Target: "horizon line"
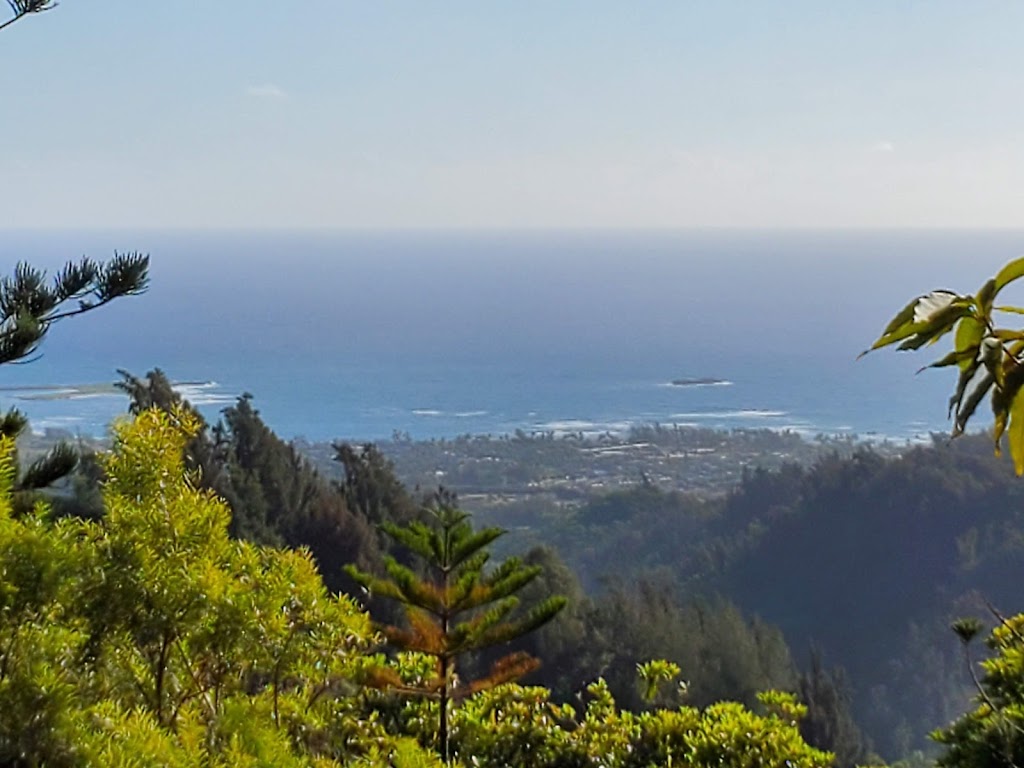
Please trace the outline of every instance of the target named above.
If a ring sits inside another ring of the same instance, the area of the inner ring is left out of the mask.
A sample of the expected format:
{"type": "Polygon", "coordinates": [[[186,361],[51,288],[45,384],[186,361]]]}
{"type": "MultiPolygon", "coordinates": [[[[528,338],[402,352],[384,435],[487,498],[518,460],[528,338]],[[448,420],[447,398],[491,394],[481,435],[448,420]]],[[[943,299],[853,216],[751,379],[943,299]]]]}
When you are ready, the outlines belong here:
{"type": "Polygon", "coordinates": [[[875,226],[853,225],[780,225],[746,226],[703,225],[681,226],[454,226],[358,226],[224,225],[117,225],[0,226],[0,234],[143,232],[166,233],[220,233],[375,234],[533,234],[556,233],[647,233],[670,234],[705,233],[835,233],[934,232],[969,233],[1024,232],[1024,224],[1016,225],[970,226],[962,225],[897,225],[875,226]]]}

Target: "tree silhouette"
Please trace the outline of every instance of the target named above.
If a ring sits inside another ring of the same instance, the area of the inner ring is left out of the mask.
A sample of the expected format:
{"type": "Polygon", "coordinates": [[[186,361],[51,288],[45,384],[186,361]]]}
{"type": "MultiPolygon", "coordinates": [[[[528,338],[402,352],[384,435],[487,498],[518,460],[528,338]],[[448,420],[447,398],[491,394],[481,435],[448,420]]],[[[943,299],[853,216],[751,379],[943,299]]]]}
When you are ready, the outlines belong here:
{"type": "Polygon", "coordinates": [[[5,28],[27,16],[49,10],[56,7],[57,3],[52,0],[6,0],[14,16],[0,23],[0,30],[5,28]]]}
{"type": "Polygon", "coordinates": [[[23,262],[17,264],[12,275],[0,279],[0,364],[23,362],[32,358],[51,326],[58,321],[94,310],[120,297],[143,293],[148,285],[149,256],[138,253],[117,253],[105,264],[84,257],[78,262],[69,262],[48,282],[46,272],[23,262]]]}

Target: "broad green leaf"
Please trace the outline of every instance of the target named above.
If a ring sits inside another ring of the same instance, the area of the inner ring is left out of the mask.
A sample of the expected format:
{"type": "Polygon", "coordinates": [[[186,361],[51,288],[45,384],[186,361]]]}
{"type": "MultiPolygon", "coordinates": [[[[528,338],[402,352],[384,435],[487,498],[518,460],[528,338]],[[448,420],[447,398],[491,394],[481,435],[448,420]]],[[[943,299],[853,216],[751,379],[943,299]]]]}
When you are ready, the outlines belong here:
{"type": "Polygon", "coordinates": [[[955,436],[963,433],[969,420],[976,410],[981,401],[992,387],[995,382],[994,376],[987,372],[964,402],[957,406],[955,417],[955,424],[953,435],[955,436]]]}
{"type": "Polygon", "coordinates": [[[994,415],[993,434],[994,448],[996,456],[1001,456],[1001,439],[1003,434],[1006,429],[1010,415],[1009,410],[1006,406],[1005,398],[997,398],[994,394],[992,399],[994,415]]]}
{"type": "Polygon", "coordinates": [[[971,302],[970,297],[962,297],[952,292],[944,290],[938,290],[916,298],[902,310],[888,325],[880,338],[867,350],[860,355],[907,339],[899,349],[915,349],[922,346],[930,340],[934,341],[950,329],[957,319],[969,313],[971,302]],[[926,333],[927,339],[912,338],[926,333]],[[941,328],[941,332],[936,335],[936,331],[941,328]]]}
{"type": "MultiPolygon", "coordinates": [[[[1024,341],[1017,339],[1012,339],[1007,343],[1001,343],[998,347],[994,347],[991,353],[992,358],[999,362],[994,366],[997,385],[1006,389],[1011,399],[1024,379],[1024,369],[1018,359],[1024,347],[1024,341]]],[[[987,339],[982,345],[982,358],[986,355],[985,345],[989,343],[987,339]]],[[[994,345],[998,342],[994,341],[990,343],[994,345]]]]}
{"type": "Polygon", "coordinates": [[[958,299],[964,298],[951,291],[940,289],[919,297],[914,307],[913,318],[914,324],[928,324],[934,321],[944,312],[954,305],[958,299]]]}
{"type": "MultiPolygon", "coordinates": [[[[973,357],[977,356],[978,348],[984,335],[985,328],[983,323],[973,316],[969,315],[961,319],[957,326],[955,338],[955,350],[957,354],[970,353],[973,357]]],[[[958,361],[962,370],[966,370],[971,365],[971,357],[960,357],[958,361]]]]}
{"type": "Polygon", "coordinates": [[[903,341],[897,348],[898,351],[907,351],[916,350],[928,344],[937,342],[949,329],[943,332],[927,333],[918,333],[903,341]]]}
{"type": "Polygon", "coordinates": [[[1014,465],[1015,473],[1019,476],[1024,475],[1024,397],[1019,388],[1010,408],[1010,422],[1007,434],[1010,452],[1014,465]]]}
{"type": "Polygon", "coordinates": [[[901,351],[908,350],[915,350],[927,344],[934,344],[952,330],[958,320],[969,315],[970,309],[966,304],[957,302],[940,310],[934,315],[930,315],[928,322],[913,326],[913,332],[896,348],[901,351]]]}
{"type": "Polygon", "coordinates": [[[976,358],[977,354],[977,348],[972,348],[962,351],[953,351],[936,361],[917,370],[917,374],[931,368],[936,368],[947,367],[959,364],[962,370],[966,370],[976,358]]]}
{"type": "Polygon", "coordinates": [[[1024,340],[1024,330],[997,329],[991,333],[991,337],[1003,341],[1024,340]]]}
{"type": "Polygon", "coordinates": [[[989,317],[992,307],[992,303],[996,294],[996,280],[993,278],[987,281],[978,292],[977,297],[977,305],[982,316],[986,318],[989,317]]]}
{"type": "Polygon", "coordinates": [[[880,335],[884,337],[913,321],[914,311],[917,304],[921,297],[915,297],[893,318],[880,335]]]}
{"type": "Polygon", "coordinates": [[[994,293],[997,293],[1008,284],[1024,275],[1024,256],[1007,263],[995,277],[995,286],[994,293]]]}
{"type": "Polygon", "coordinates": [[[993,437],[996,455],[1000,455],[1001,445],[1001,439],[1011,419],[1011,411],[1024,383],[1024,369],[1019,364],[1007,371],[1002,371],[1002,381],[997,380],[996,387],[993,391],[991,401],[994,419],[993,437]]]}
{"type": "Polygon", "coordinates": [[[966,369],[962,370],[958,380],[957,386],[954,395],[950,398],[948,406],[947,419],[955,413],[959,414],[964,395],[969,384],[974,377],[980,366],[980,362],[975,358],[966,369]]]}

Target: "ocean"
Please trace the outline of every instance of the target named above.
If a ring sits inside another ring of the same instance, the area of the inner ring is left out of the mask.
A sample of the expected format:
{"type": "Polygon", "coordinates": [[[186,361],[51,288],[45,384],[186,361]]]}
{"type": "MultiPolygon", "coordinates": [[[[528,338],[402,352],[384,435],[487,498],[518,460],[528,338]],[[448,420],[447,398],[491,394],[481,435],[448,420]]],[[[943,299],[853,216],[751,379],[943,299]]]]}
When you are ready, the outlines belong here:
{"type": "Polygon", "coordinates": [[[915,442],[948,428],[945,406],[954,382],[948,370],[914,371],[943,354],[941,345],[915,353],[878,352],[856,359],[909,298],[938,287],[972,293],[1007,260],[1024,253],[1024,231],[698,231],[378,232],[320,232],[6,231],[0,239],[0,275],[22,260],[51,269],[83,254],[102,260],[117,250],[140,250],[152,254],[151,290],[54,326],[37,360],[0,369],[0,407],[16,406],[28,414],[34,427],[100,436],[127,405],[125,397],[81,387],[117,380],[119,368],[140,376],[156,366],[164,370],[211,421],[240,394],[249,393],[268,424],[284,438],[378,440],[400,433],[419,439],[460,435],[546,432],[621,433],[637,423],[686,424],[724,429],[759,428],[915,442]],[[678,379],[714,379],[702,385],[672,386],[678,379]],[[60,399],[36,388],[66,387],[60,399]]]}

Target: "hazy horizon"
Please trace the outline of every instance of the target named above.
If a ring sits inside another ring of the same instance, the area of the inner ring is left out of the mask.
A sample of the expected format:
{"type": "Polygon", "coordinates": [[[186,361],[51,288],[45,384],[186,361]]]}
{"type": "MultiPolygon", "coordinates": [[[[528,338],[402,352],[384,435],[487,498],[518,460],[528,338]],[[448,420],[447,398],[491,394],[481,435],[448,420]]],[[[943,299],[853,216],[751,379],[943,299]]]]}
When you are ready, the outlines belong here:
{"type": "MultiPolygon", "coordinates": [[[[401,428],[423,437],[455,431],[488,432],[563,422],[604,424],[664,420],[704,411],[704,424],[839,429],[905,435],[942,427],[952,380],[941,371],[912,375],[935,355],[880,352],[856,361],[892,315],[913,296],[936,287],[971,292],[1024,247],[1024,232],[754,233],[719,232],[389,233],[192,232],[129,236],[122,233],[40,232],[0,238],[0,256],[53,268],[78,252],[103,258],[109,248],[145,247],[153,256],[150,292],[52,329],[38,362],[8,370],[6,385],[75,384],[113,380],[119,367],[140,375],[159,365],[174,379],[220,382],[215,398],[252,392],[271,425],[286,435],[384,437],[401,428]],[[679,377],[724,377],[736,385],[693,392],[664,388],[679,377]]],[[[69,401],[66,416],[93,401],[69,401]]]]}

